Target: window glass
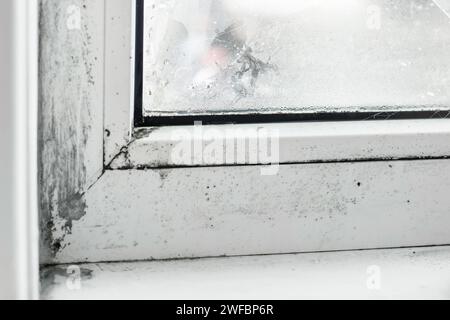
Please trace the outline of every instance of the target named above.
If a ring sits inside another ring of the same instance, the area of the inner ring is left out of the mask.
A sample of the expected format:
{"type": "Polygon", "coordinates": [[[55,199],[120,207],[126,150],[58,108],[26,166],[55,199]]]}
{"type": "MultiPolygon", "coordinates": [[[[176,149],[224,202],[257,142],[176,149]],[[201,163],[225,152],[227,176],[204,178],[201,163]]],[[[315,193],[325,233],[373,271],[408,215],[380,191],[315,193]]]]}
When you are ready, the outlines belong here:
{"type": "Polygon", "coordinates": [[[143,40],[143,113],[148,116],[187,113],[209,113],[259,111],[286,112],[319,109],[327,110],[362,109],[367,110],[444,108],[450,106],[450,19],[436,2],[428,0],[145,0],[143,40]]]}

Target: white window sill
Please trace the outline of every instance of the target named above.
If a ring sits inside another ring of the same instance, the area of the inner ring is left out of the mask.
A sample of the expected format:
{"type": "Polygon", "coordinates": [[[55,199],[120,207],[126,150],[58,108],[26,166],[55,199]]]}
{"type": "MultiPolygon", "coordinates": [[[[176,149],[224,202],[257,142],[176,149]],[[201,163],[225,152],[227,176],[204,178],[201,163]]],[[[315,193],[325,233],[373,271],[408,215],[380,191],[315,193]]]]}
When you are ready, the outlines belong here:
{"type": "Polygon", "coordinates": [[[450,283],[450,247],[437,247],[320,253],[187,260],[121,263],[104,263],[80,265],[84,273],[91,276],[81,279],[81,287],[70,290],[67,285],[70,281],[66,277],[66,267],[58,266],[45,270],[47,275],[43,283],[43,299],[225,299],[450,299],[448,288],[450,283]],[[379,282],[371,282],[372,277],[379,271],[379,282]]]}

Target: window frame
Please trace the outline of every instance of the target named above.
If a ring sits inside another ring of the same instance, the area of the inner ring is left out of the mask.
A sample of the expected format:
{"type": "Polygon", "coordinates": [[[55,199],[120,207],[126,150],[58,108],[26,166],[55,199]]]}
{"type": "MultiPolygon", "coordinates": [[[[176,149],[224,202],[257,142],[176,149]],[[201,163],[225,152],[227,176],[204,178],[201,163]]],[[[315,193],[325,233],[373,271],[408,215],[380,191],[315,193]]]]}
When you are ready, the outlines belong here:
{"type": "Polygon", "coordinates": [[[0,142],[2,149],[2,166],[0,170],[1,181],[0,186],[1,191],[0,200],[2,207],[0,218],[0,300],[15,299],[19,300],[32,299],[39,299],[39,265],[38,194],[37,169],[38,155],[37,136],[38,124],[38,0],[5,0],[0,5],[0,18],[2,22],[0,37],[2,44],[0,51],[2,71],[0,75],[0,112],[2,136],[0,142]]]}
{"type": "MultiPolygon", "coordinates": [[[[192,126],[170,126],[135,128],[133,124],[134,104],[134,26],[135,2],[120,0],[93,0],[82,11],[81,30],[65,30],[67,3],[55,0],[46,2],[46,14],[41,19],[41,80],[41,147],[45,146],[41,159],[41,221],[44,244],[41,252],[42,264],[180,258],[382,248],[449,244],[450,204],[450,159],[450,119],[385,120],[381,121],[302,122],[207,125],[219,131],[228,128],[276,128],[280,134],[280,172],[275,176],[262,176],[260,171],[265,165],[258,162],[227,164],[172,164],[165,155],[170,154],[173,130],[183,129],[192,130],[192,126]]],[[[83,9],[85,0],[74,0],[74,4],[83,9]]],[[[236,134],[235,138],[246,139],[245,135],[236,134]]]]}
{"type": "Polygon", "coordinates": [[[393,159],[444,159],[450,156],[450,151],[445,142],[448,137],[447,121],[443,121],[450,115],[450,108],[442,107],[431,110],[408,108],[400,111],[381,109],[377,111],[364,111],[360,108],[349,111],[340,111],[326,112],[314,110],[310,112],[286,113],[267,113],[243,112],[231,114],[207,114],[197,115],[176,114],[172,116],[144,117],[142,111],[142,92],[143,26],[144,12],[139,10],[144,8],[144,0],[133,0],[130,9],[126,3],[119,13],[116,5],[105,5],[111,9],[106,18],[105,83],[105,122],[104,165],[106,169],[149,168],[159,168],[193,166],[259,165],[264,163],[251,161],[230,163],[196,161],[175,164],[170,161],[170,154],[175,143],[173,133],[182,128],[188,130],[196,123],[220,130],[237,129],[233,139],[249,139],[240,132],[239,128],[261,128],[280,133],[280,164],[322,162],[345,162],[374,160],[379,161],[393,159]],[[308,155],[303,152],[290,152],[289,148],[296,150],[319,150],[313,155],[308,155]],[[408,142],[420,136],[420,142],[413,148],[408,148],[408,142]],[[156,149],[165,150],[164,155],[155,155],[148,152],[156,149]],[[327,152],[337,144],[343,147],[333,153],[327,152]],[[395,137],[393,145],[386,147],[386,141],[395,137]],[[364,155],[358,152],[358,148],[372,151],[364,155]],[[365,144],[358,140],[363,136],[367,139],[365,144]],[[436,125],[442,129],[441,133],[436,132],[436,125]],[[115,19],[107,18],[114,15],[115,19]]]}

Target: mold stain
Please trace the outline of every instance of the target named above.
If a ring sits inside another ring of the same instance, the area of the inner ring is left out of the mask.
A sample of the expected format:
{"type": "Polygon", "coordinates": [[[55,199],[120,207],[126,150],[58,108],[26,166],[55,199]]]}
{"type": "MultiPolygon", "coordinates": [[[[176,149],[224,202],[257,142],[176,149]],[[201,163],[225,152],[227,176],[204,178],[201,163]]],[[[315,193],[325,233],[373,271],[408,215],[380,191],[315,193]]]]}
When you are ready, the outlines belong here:
{"type": "Polygon", "coordinates": [[[92,51],[92,36],[88,22],[81,24],[79,30],[71,30],[66,26],[67,20],[66,9],[70,4],[87,9],[85,0],[70,1],[66,0],[41,0],[39,3],[40,27],[39,48],[40,53],[39,62],[39,128],[39,143],[40,219],[42,260],[50,261],[67,245],[66,236],[72,232],[73,222],[78,221],[86,214],[85,192],[88,181],[85,154],[92,123],[92,103],[95,92],[94,67],[98,59],[92,51]]]}
{"type": "Polygon", "coordinates": [[[160,179],[161,183],[160,187],[163,188],[166,181],[169,175],[169,170],[158,170],[158,172],[160,179]]]}

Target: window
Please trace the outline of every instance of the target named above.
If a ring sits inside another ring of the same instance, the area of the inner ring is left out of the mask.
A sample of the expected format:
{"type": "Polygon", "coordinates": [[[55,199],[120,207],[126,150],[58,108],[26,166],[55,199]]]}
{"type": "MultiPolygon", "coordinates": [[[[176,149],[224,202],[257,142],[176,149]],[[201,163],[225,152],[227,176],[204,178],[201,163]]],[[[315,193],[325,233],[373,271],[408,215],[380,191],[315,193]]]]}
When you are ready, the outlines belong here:
{"type": "Polygon", "coordinates": [[[137,16],[136,105],[136,125],[193,124],[194,119],[206,122],[269,122],[303,120],[338,120],[441,117],[446,115],[450,101],[450,61],[447,56],[450,45],[450,24],[445,12],[432,0],[395,1],[377,0],[310,0],[306,1],[284,0],[245,1],[235,0],[138,0],[137,16]]]}
{"type": "Polygon", "coordinates": [[[49,196],[43,200],[43,225],[50,253],[42,259],[47,263],[69,263],[84,261],[113,261],[374,248],[449,244],[450,172],[450,119],[445,119],[449,109],[447,87],[448,61],[443,58],[448,40],[448,19],[442,9],[442,1],[300,1],[313,7],[297,8],[299,1],[278,0],[276,9],[270,0],[184,1],[96,0],[82,8],[80,29],[66,29],[67,3],[62,1],[45,2],[50,13],[41,17],[41,93],[43,157],[43,188],[49,196]],[[183,45],[204,17],[211,17],[220,25],[202,31],[198,42],[199,56],[208,55],[215,38],[233,24],[228,9],[243,17],[250,11],[256,14],[242,19],[250,50],[244,61],[262,61],[266,71],[258,73],[257,79],[233,77],[247,71],[246,62],[227,60],[225,71],[206,72],[206,82],[197,81],[205,66],[183,61],[183,45]],[[228,162],[206,157],[174,161],[172,154],[180,142],[205,148],[211,146],[211,136],[197,135],[195,121],[210,123],[204,130],[237,142],[252,139],[259,129],[278,133],[279,169],[274,175],[262,175],[266,163],[255,157],[255,149],[246,148],[246,157],[228,162]],[[330,41],[317,41],[325,36],[322,12],[332,24],[330,41]],[[280,28],[280,51],[271,51],[275,30],[270,25],[280,28]],[[289,37],[299,24],[313,31],[289,37]],[[157,22],[157,30],[150,39],[144,27],[157,22]],[[252,24],[268,29],[263,35],[250,33],[252,24]],[[342,20],[341,7],[325,4],[346,3],[342,28],[335,27],[342,20]],[[147,45],[159,48],[160,55],[147,54],[147,45]],[[350,49],[349,31],[359,55],[350,49]],[[284,23],[286,15],[288,7],[292,24],[284,23]],[[386,119],[382,121],[350,121],[360,119],[386,119]],[[153,4],[158,14],[151,20],[153,4]],[[155,71],[158,78],[145,76],[155,71]],[[175,135],[179,129],[187,135],[175,135]],[[233,87],[233,80],[242,87],[233,87]],[[387,60],[388,67],[379,64],[387,60]]]}

